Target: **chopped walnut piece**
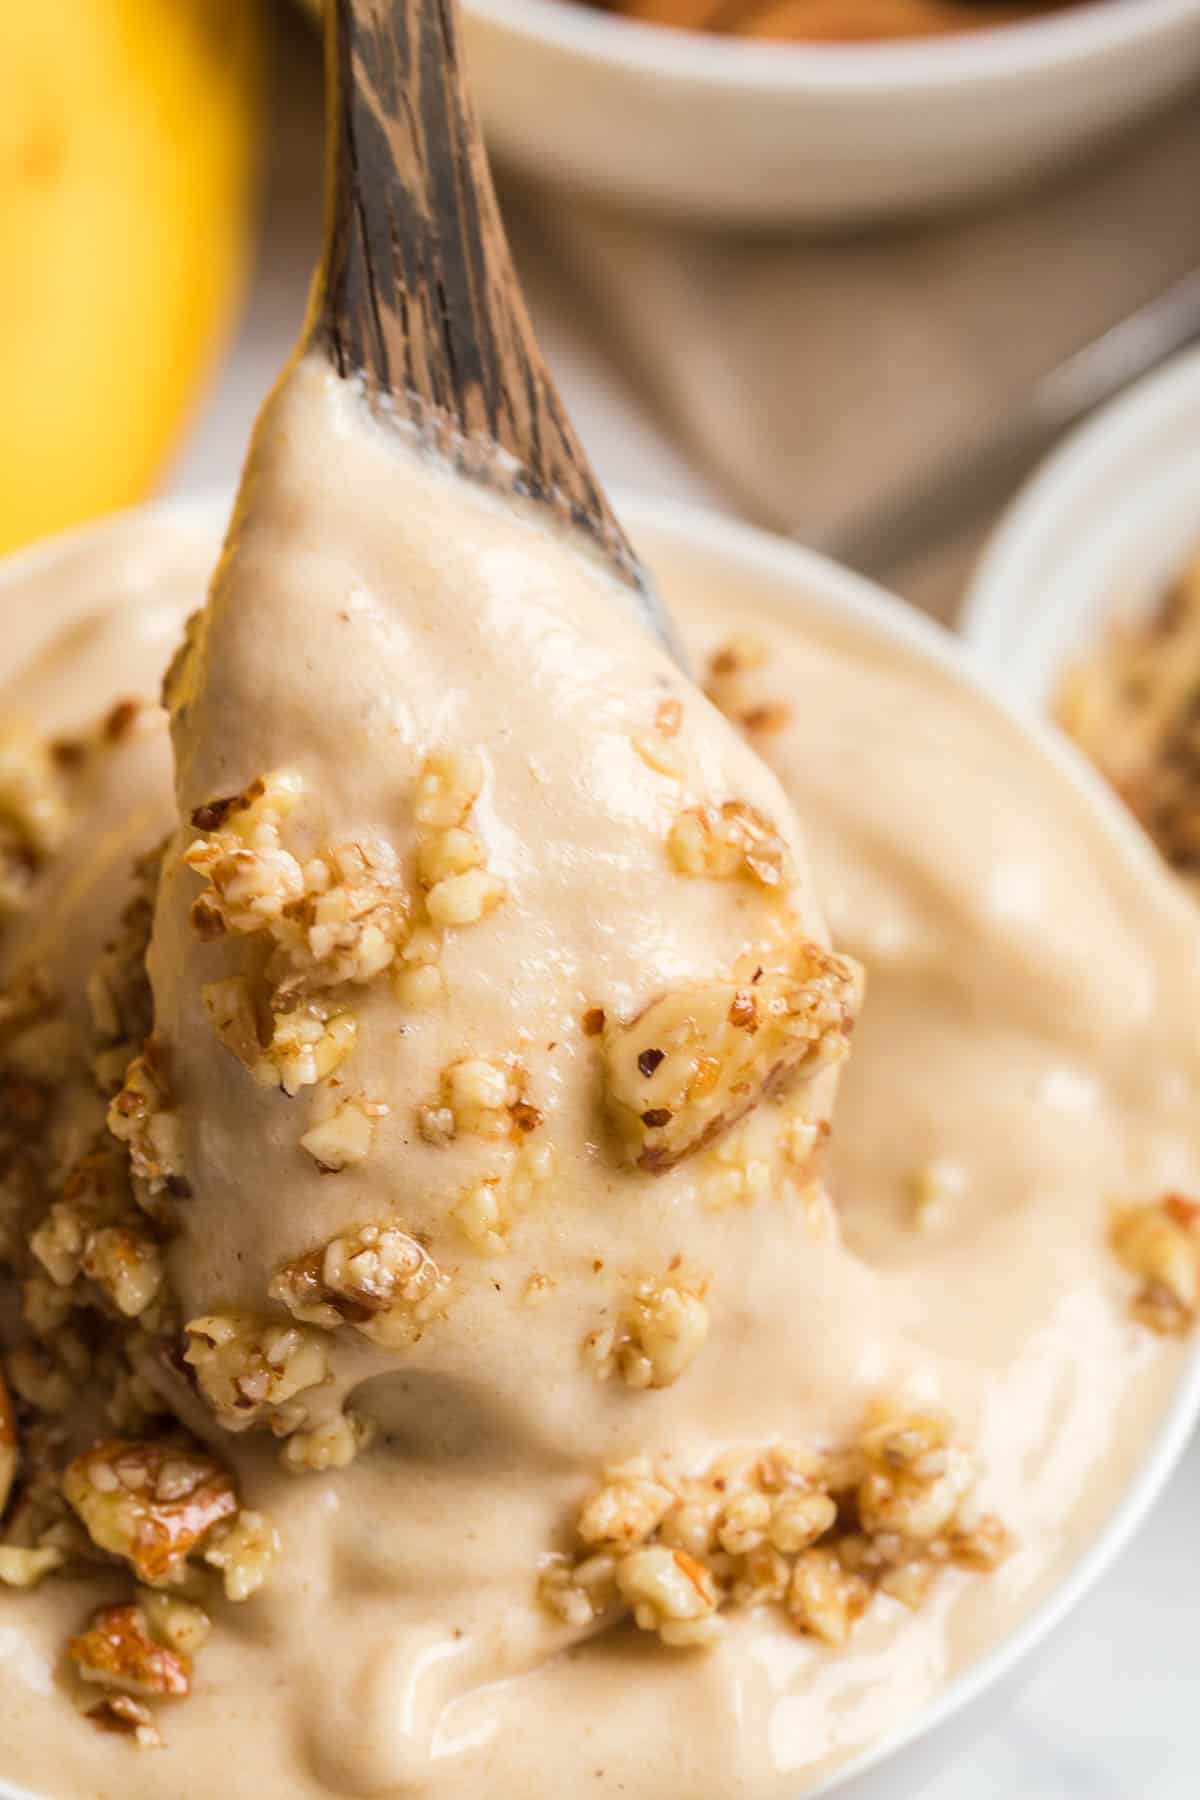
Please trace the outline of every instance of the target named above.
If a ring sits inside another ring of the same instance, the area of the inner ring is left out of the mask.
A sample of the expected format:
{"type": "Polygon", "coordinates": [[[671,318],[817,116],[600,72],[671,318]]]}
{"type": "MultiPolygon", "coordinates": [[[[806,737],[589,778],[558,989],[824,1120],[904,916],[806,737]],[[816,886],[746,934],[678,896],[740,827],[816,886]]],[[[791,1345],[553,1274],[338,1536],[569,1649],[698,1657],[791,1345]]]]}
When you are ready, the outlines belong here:
{"type": "Polygon", "coordinates": [[[486,1256],[507,1252],[514,1219],[533,1199],[540,1188],[552,1178],[556,1163],[551,1145],[527,1143],[509,1160],[503,1172],[484,1177],[467,1190],[452,1209],[450,1216],[472,1246],[486,1256]]]}
{"type": "MultiPolygon", "coordinates": [[[[126,1160],[106,1134],[72,1166],[63,1187],[62,1198],[53,1202],[29,1239],[31,1251],[52,1282],[62,1290],[63,1304],[73,1306],[84,1303],[74,1285],[85,1276],[94,1282],[109,1303],[124,1317],[139,1317],[155,1306],[164,1291],[165,1274],[161,1251],[144,1215],[134,1208],[126,1160]]],[[[145,1185],[136,1197],[157,1214],[158,1204],[145,1185]]],[[[43,1296],[43,1313],[48,1310],[47,1296],[43,1296]]]]}
{"type": "Polygon", "coordinates": [[[390,1110],[385,1104],[359,1098],[344,1101],[331,1116],[311,1127],[300,1139],[300,1144],[313,1158],[323,1172],[335,1173],[365,1161],[373,1148],[376,1120],[390,1110]]]}
{"type": "MultiPolygon", "coordinates": [[[[466,827],[466,820],[483,785],[483,764],[476,752],[443,750],[427,756],[418,780],[415,811],[418,824],[426,830],[417,852],[417,876],[425,892],[425,906],[429,921],[439,931],[475,924],[506,897],[506,883],[488,870],[486,847],[477,834],[466,827]]],[[[421,989],[432,994],[432,984],[426,979],[421,989]]]]}
{"type": "Polygon", "coordinates": [[[68,1641],[67,1654],[83,1680],[142,1698],[183,1697],[190,1691],[192,1670],[191,1658],[157,1640],[151,1633],[144,1610],[135,1604],[104,1606],[94,1614],[88,1628],[68,1641]]]}
{"type": "Polygon", "coordinates": [[[69,1410],[88,1371],[87,1349],[65,1327],[56,1336],[53,1346],[27,1341],[16,1345],[5,1354],[4,1366],[9,1384],[21,1400],[39,1412],[55,1416],[63,1415],[69,1410]]]}
{"type": "MultiPolygon", "coordinates": [[[[142,1587],[137,1590],[136,1602],[143,1614],[152,1637],[181,1656],[194,1659],[211,1636],[211,1618],[202,1608],[171,1593],[158,1589],[142,1587]]],[[[216,1531],[227,1531],[229,1527],[219,1526],[216,1531]]]]}
{"type": "Polygon", "coordinates": [[[486,866],[486,850],[481,840],[472,832],[460,826],[453,826],[429,837],[420,845],[417,856],[418,878],[423,888],[431,889],[441,882],[486,866]]]}
{"type": "Polygon", "coordinates": [[[279,1085],[291,1096],[330,1077],[353,1050],[357,1035],[356,1017],[325,991],[309,992],[301,985],[280,985],[259,1004],[246,977],[234,976],[206,984],[201,991],[202,1002],[217,1038],[263,1086],[279,1085]]]}
{"type": "Polygon", "coordinates": [[[1145,617],[1118,619],[1079,666],[1070,670],[1054,700],[1058,721],[1095,763],[1156,844],[1170,866],[1194,893],[1200,864],[1200,746],[1196,726],[1196,674],[1200,629],[1200,558],[1194,556],[1163,592],[1156,607],[1145,617]]]}
{"type": "Polygon", "coordinates": [[[786,1604],[789,1615],[800,1630],[821,1640],[834,1649],[845,1645],[853,1624],[868,1607],[872,1590],[863,1578],[846,1570],[833,1550],[817,1545],[806,1550],[797,1558],[793,1568],[786,1604]]]}
{"type": "Polygon", "coordinates": [[[511,1216],[500,1176],[484,1178],[466,1191],[452,1210],[451,1216],[469,1242],[484,1254],[500,1254],[507,1250],[511,1216]]]}
{"type": "Polygon", "coordinates": [[[0,1545],[0,1583],[12,1588],[26,1590],[36,1588],[45,1577],[62,1567],[67,1560],[62,1550],[50,1545],[34,1548],[6,1545],[0,1545]]]}
{"type": "Polygon", "coordinates": [[[33,876],[46,859],[62,842],[68,822],[67,792],[62,772],[45,740],[18,724],[8,722],[0,732],[0,920],[23,905],[33,876]]]}
{"type": "Polygon", "coordinates": [[[653,729],[637,733],[632,737],[633,747],[644,763],[654,771],[674,780],[681,780],[686,772],[686,760],[677,739],[682,719],[682,704],[676,700],[661,701],[656,711],[653,729]]]}
{"type": "Polygon", "coordinates": [[[446,750],[431,753],[426,757],[418,778],[415,806],[417,824],[443,829],[463,824],[482,788],[484,771],[482,760],[474,751],[446,750]]]}
{"type": "Polygon", "coordinates": [[[264,1424],[281,1437],[307,1423],[305,1410],[293,1404],[298,1395],[329,1380],[328,1349],[321,1333],[303,1326],[282,1324],[243,1313],[227,1312],[190,1320],[185,1328],[188,1341],[183,1359],[194,1368],[199,1389],[221,1425],[233,1433],[264,1424]]]}
{"type": "MultiPolygon", "coordinates": [[[[266,1064],[275,1070],[278,1082],[286,1094],[293,1096],[303,1088],[326,1080],[349,1057],[357,1038],[357,1022],[353,1014],[336,1009],[322,1000],[310,998],[274,1015],[274,1030],[265,1053],[266,1064]]],[[[257,1078],[264,1079],[260,1068],[257,1078]]]]}
{"type": "Polygon", "coordinates": [[[178,1115],[170,1108],[170,1098],[162,1066],[162,1053],[151,1038],[142,1053],[130,1063],[122,1089],[108,1105],[107,1124],[112,1135],[127,1146],[134,1180],[143,1184],[149,1196],[156,1196],[165,1190],[178,1193],[180,1183],[186,1184],[183,1173],[182,1136],[178,1115]]]}
{"type": "Polygon", "coordinates": [[[717,1628],[718,1593],[712,1575],[705,1565],[684,1551],[655,1545],[631,1552],[619,1560],[615,1569],[618,1592],[630,1607],[638,1627],[656,1632],[665,1644],[677,1647],[708,1645],[712,1642],[717,1628]]]}
{"type": "Polygon", "coordinates": [[[464,926],[478,922],[505,899],[507,886],[500,878],[485,870],[474,869],[465,873],[449,876],[430,888],[426,898],[427,911],[433,924],[444,929],[464,926]]]}
{"type": "Polygon", "coordinates": [[[579,1548],[573,1560],[556,1555],[540,1571],[537,1593],[546,1609],[571,1628],[582,1629],[628,1606],[639,1623],[673,1645],[711,1642],[720,1610],[778,1605],[797,1629],[839,1648],[877,1589],[910,1606],[919,1606],[941,1567],[950,1564],[979,1573],[996,1567],[1012,1545],[1001,1523],[973,1507],[973,1460],[949,1441],[948,1423],[939,1416],[878,1407],[872,1411],[858,1440],[842,1453],[828,1454],[778,1445],[759,1453],[742,1450],[726,1453],[701,1475],[682,1477],[654,1468],[646,1456],[606,1470],[604,1483],[585,1501],[575,1525],[579,1548]]]}
{"type": "Polygon", "coordinates": [[[213,1458],[194,1448],[169,1442],[112,1439],[99,1442],[68,1465],[63,1477],[63,1493],[98,1548],[129,1562],[141,1580],[151,1586],[170,1579],[192,1552],[200,1548],[215,1526],[237,1513],[238,1502],[231,1476],[213,1458]]]}
{"type": "Polygon", "coordinates": [[[129,1695],[119,1693],[107,1697],[94,1706],[87,1709],[84,1716],[101,1730],[133,1738],[139,1749],[162,1748],[163,1741],[150,1707],[129,1695]]]}
{"type": "Polygon", "coordinates": [[[445,1303],[448,1281],[420,1243],[395,1225],[367,1225],[344,1234],[278,1270],[270,1285],[269,1296],[285,1305],[297,1320],[331,1330],[348,1323],[386,1347],[399,1347],[417,1340],[426,1324],[438,1316],[445,1303]]]}
{"type": "Polygon", "coordinates": [[[442,1072],[437,1100],[418,1109],[418,1127],[425,1142],[442,1147],[461,1134],[498,1139],[529,1133],[542,1122],[542,1113],[525,1099],[526,1072],[513,1058],[498,1062],[472,1056],[448,1065],[442,1072]]]}
{"type": "Polygon", "coordinates": [[[655,1478],[648,1459],[640,1457],[606,1469],[606,1484],[594,1494],[582,1509],[577,1524],[578,1537],[587,1546],[637,1546],[648,1540],[674,1503],[675,1495],[671,1488],[655,1478]]]}
{"type": "Polygon", "coordinates": [[[951,1422],[942,1415],[903,1415],[867,1429],[860,1444],[869,1466],[857,1491],[858,1514],[864,1529],[870,1534],[892,1533],[923,1543],[936,1538],[948,1528],[978,1478],[974,1461],[965,1451],[950,1444],[951,1422]]]}
{"type": "Polygon", "coordinates": [[[108,1298],[119,1313],[128,1318],[136,1318],[146,1312],[159,1297],[165,1282],[165,1268],[160,1247],[143,1224],[124,1224],[104,1227],[89,1233],[82,1260],[82,1271],[108,1298]]]}
{"type": "Polygon", "coordinates": [[[717,806],[687,808],[677,815],[668,837],[669,856],[678,872],[686,876],[728,880],[742,875],[772,889],[785,889],[792,883],[795,873],[790,850],[775,826],[756,808],[745,802],[729,801],[717,806]]]}
{"type": "Polygon", "coordinates": [[[705,1344],[709,1327],[709,1314],[703,1298],[680,1283],[647,1279],[637,1284],[615,1327],[592,1333],[585,1343],[584,1354],[599,1379],[606,1379],[616,1369],[626,1384],[635,1389],[662,1388],[673,1384],[688,1368],[705,1344]]]}
{"type": "Polygon", "coordinates": [[[410,902],[393,849],[381,840],[367,837],[331,843],[302,867],[303,894],[286,905],[282,919],[271,927],[277,946],[275,969],[282,991],[302,980],[308,987],[330,987],[345,983],[364,985],[388,968],[410,932],[410,902]]]}
{"type": "Polygon", "coordinates": [[[733,722],[752,734],[763,734],[782,729],[791,719],[793,709],[785,702],[763,696],[761,680],[755,679],[769,663],[769,651],[765,641],[741,635],[731,640],[710,658],[705,691],[714,704],[733,722]]]}
{"type": "Polygon", "coordinates": [[[671,697],[660,702],[656,710],[655,721],[655,730],[662,738],[671,739],[678,735],[683,720],[683,706],[681,701],[671,697]]]}
{"type": "Polygon", "coordinates": [[[111,1095],[121,1088],[130,1062],[153,1030],[153,1004],[146,964],[156,898],[166,846],[166,841],[136,861],[132,896],[121,912],[118,934],[107,944],[88,975],[86,990],[93,1035],[92,1074],[102,1094],[111,1095]]]}
{"type": "Polygon", "coordinates": [[[765,973],[754,985],[717,982],[665,994],[628,1023],[611,1022],[605,1032],[605,1071],[609,1108],[629,1160],[638,1167],[658,1174],[712,1142],[768,1095],[779,1093],[801,1077],[845,1054],[861,997],[861,972],[854,963],[812,942],[800,946],[789,973],[765,973]]]}
{"type": "Polygon", "coordinates": [[[1115,1210],[1109,1238],[1118,1260],[1142,1283],[1130,1308],[1136,1320],[1162,1335],[1179,1335],[1189,1330],[1195,1321],[1200,1293],[1200,1205],[1176,1194],[1168,1194],[1157,1202],[1115,1210]]]}
{"type": "Polygon", "coordinates": [[[765,667],[769,661],[769,648],[765,641],[749,633],[738,633],[711,655],[709,663],[709,693],[712,684],[765,667]]]}
{"type": "Polygon", "coordinates": [[[566,1558],[556,1557],[547,1560],[538,1575],[537,1595],[545,1610],[571,1629],[584,1630],[615,1607],[617,1600],[615,1581],[616,1558],[611,1554],[602,1552],[573,1565],[566,1558]]]}
{"type": "Polygon", "coordinates": [[[191,825],[202,834],[183,852],[183,863],[208,879],[212,888],[194,904],[192,917],[199,936],[208,939],[225,932],[254,933],[279,917],[285,906],[303,895],[303,877],[299,861],[281,845],[280,826],[296,807],[304,791],[299,776],[277,771],[254,781],[243,793],[207,803],[193,811],[191,825]]]}
{"type": "Polygon", "coordinates": [[[343,1469],[374,1441],[375,1423],[364,1415],[349,1411],[323,1420],[312,1428],[291,1435],[283,1446],[280,1455],[281,1466],[293,1473],[321,1472],[331,1469],[343,1469]]]}
{"type": "Polygon", "coordinates": [[[231,1521],[223,1522],[212,1533],[203,1551],[203,1561],[221,1573],[226,1598],[233,1603],[241,1603],[255,1593],[265,1580],[281,1549],[278,1531],[267,1514],[243,1508],[231,1521]]]}

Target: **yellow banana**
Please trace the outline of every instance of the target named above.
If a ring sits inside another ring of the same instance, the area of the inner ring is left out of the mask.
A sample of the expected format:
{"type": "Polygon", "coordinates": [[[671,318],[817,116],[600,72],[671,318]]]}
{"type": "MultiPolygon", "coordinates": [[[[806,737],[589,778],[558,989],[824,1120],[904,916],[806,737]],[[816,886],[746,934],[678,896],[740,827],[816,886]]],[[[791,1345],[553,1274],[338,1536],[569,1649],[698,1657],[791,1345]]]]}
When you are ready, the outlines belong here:
{"type": "Polygon", "coordinates": [[[258,132],[261,29],[257,0],[0,0],[0,549],[139,498],[152,483],[175,444],[230,323],[244,269],[258,132]]]}

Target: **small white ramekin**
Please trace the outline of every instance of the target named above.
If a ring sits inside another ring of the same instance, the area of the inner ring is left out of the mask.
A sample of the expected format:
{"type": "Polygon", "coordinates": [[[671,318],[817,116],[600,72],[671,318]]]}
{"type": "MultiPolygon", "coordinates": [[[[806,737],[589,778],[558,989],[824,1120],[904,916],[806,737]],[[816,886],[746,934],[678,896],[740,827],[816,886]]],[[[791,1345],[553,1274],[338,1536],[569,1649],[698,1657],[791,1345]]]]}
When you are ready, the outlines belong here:
{"type": "Polygon", "coordinates": [[[1151,606],[1189,557],[1200,550],[1200,347],[1180,355],[1106,407],[1065,441],[1026,485],[991,536],[968,591],[961,616],[961,630],[994,689],[1015,706],[1046,712],[1068,664],[1101,636],[1109,620],[1151,606]]]}
{"type": "Polygon", "coordinates": [[[1042,175],[1184,89],[1200,70],[1200,0],[1101,0],[1021,24],[915,41],[842,46],[759,43],[646,25],[569,0],[465,0],[470,64],[492,145],[500,156],[531,175],[628,205],[724,224],[847,224],[963,203],[1042,175]]]}
{"type": "MultiPolygon", "coordinates": [[[[1110,839],[1116,852],[1144,871],[1148,883],[1163,880],[1153,851],[1102,782],[1062,738],[1035,718],[1015,713],[989,693],[957,639],[901,602],[814,552],[718,515],[681,504],[618,495],[618,510],[647,561],[677,591],[693,579],[751,594],[771,606],[804,617],[850,624],[869,638],[977,693],[982,701],[1013,721],[1044,766],[1047,783],[1068,783],[1110,839]]],[[[1027,1673],[1033,1656],[1115,1560],[1145,1517],[1178,1462],[1200,1413],[1200,1347],[1187,1363],[1136,1477],[1079,1559],[1009,1635],[946,1686],[933,1702],[804,1797],[810,1800],[914,1800],[954,1748],[1002,1714],[1008,1693],[1027,1673]]],[[[97,539],[176,519],[189,532],[211,530],[215,555],[230,503],[228,494],[155,504],[0,560],[0,617],[13,583],[63,553],[77,553],[93,529],[97,539]]],[[[34,1796],[0,1780],[0,1800],[39,1800],[34,1796]]]]}

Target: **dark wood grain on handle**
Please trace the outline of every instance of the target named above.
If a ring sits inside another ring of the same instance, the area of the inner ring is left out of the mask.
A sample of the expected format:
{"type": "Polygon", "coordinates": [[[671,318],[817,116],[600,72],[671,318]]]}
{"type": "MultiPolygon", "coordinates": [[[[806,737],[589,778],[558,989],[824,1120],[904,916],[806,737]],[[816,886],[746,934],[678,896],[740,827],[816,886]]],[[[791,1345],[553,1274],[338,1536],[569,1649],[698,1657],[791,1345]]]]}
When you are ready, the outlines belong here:
{"type": "Polygon", "coordinates": [[[464,473],[546,504],[595,541],[621,578],[640,591],[644,585],[639,564],[603,496],[542,360],[515,276],[466,82],[453,0],[337,0],[326,28],[330,146],[326,254],[311,326],[341,376],[361,378],[376,405],[410,420],[421,436],[464,473]]]}

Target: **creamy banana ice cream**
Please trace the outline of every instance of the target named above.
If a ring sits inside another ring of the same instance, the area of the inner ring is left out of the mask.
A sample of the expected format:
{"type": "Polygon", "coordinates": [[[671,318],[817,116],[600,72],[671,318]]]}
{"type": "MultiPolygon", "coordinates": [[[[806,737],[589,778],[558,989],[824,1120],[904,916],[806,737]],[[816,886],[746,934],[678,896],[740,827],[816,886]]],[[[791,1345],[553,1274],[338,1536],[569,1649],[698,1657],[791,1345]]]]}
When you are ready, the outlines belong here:
{"type": "Polygon", "coordinates": [[[1193,917],[1078,790],[969,690],[850,625],[782,611],[696,554],[663,571],[711,701],[649,644],[604,574],[521,515],[424,464],[319,367],[301,363],[269,403],[207,609],[170,665],[167,720],[152,698],[213,558],[203,531],[125,528],[11,593],[22,629],[2,654],[0,1009],[8,1404],[0,1435],[11,1490],[0,1549],[0,1773],[47,1795],[551,1796],[589,1786],[647,1796],[790,1796],[902,1719],[1015,1622],[1096,1530],[1137,1465],[1178,1377],[1200,1254],[1189,1195],[1200,1191],[1193,917]]]}

